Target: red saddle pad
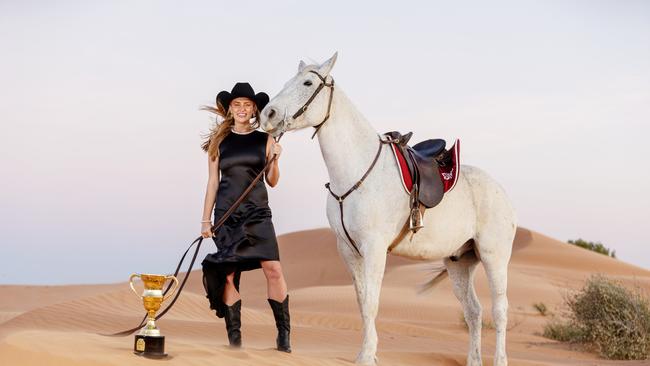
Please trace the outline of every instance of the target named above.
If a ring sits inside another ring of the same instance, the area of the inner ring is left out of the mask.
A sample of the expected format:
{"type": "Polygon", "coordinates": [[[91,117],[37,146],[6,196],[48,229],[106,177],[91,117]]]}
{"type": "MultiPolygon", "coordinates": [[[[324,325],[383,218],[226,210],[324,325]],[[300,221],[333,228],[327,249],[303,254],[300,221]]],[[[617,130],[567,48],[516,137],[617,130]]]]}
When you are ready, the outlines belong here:
{"type": "MultiPolygon", "coordinates": [[[[444,185],[444,192],[446,193],[455,187],[460,169],[460,142],[457,138],[450,150],[452,162],[450,166],[438,168],[439,173],[444,185]]],[[[407,194],[410,193],[413,187],[413,179],[409,171],[405,158],[399,149],[393,144],[391,144],[392,151],[399,169],[398,170],[400,174],[402,184],[407,194]]]]}

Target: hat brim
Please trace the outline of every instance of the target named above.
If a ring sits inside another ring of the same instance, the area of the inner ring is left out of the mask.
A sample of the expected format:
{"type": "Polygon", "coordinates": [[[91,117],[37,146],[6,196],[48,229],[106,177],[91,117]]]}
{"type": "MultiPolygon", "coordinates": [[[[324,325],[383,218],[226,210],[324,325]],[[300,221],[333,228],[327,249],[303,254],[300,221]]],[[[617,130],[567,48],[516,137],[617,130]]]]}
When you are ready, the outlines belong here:
{"type": "MultiPolygon", "coordinates": [[[[228,111],[230,104],[234,98],[230,92],[224,90],[218,93],[216,100],[217,104],[221,105],[225,111],[228,111]]],[[[258,92],[251,100],[256,104],[257,110],[261,112],[268,103],[270,99],[267,93],[262,92],[258,92]]],[[[248,98],[247,96],[243,98],[248,98]]]]}
{"type": "Polygon", "coordinates": [[[268,95],[264,92],[260,92],[255,95],[255,101],[257,108],[257,109],[260,113],[268,103],[270,99],[268,95]]]}
{"type": "Polygon", "coordinates": [[[230,102],[232,101],[232,97],[230,92],[224,90],[218,93],[216,99],[216,103],[219,105],[226,111],[229,109],[230,102]]]}

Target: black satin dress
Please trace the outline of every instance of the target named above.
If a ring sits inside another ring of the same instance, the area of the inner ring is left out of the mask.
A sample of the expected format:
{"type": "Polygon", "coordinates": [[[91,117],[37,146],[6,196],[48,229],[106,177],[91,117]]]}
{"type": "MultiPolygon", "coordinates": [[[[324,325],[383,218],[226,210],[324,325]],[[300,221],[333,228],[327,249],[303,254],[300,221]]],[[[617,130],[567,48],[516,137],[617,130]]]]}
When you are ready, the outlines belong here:
{"type": "MultiPolygon", "coordinates": [[[[207,255],[202,263],[203,271],[203,282],[210,304],[210,308],[216,311],[218,317],[224,317],[225,305],[222,299],[227,274],[235,273],[235,286],[239,290],[240,272],[261,268],[261,260],[279,260],[279,252],[264,180],[260,179],[246,198],[218,230],[213,239],[219,251],[207,255]]],[[[268,134],[257,130],[246,134],[229,133],[220,144],[219,167],[221,174],[214,211],[214,222],[217,222],[263,169],[266,163],[266,149],[268,134]]]]}

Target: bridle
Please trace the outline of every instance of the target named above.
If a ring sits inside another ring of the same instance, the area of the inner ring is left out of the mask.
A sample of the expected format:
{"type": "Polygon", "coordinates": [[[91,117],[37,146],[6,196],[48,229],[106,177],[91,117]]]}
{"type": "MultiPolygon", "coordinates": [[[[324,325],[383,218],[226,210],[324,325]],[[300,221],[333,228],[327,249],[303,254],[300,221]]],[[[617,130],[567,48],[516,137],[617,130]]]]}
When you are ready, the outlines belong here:
{"type": "Polygon", "coordinates": [[[321,76],[318,72],[312,70],[308,71],[318,76],[321,81],[320,85],[317,88],[311,96],[306,102],[292,117],[292,119],[295,119],[301,115],[306,111],[308,107],[318,94],[324,87],[330,87],[330,94],[328,104],[327,113],[322,122],[315,126],[314,125],[315,130],[311,138],[313,139],[317,132],[330,117],[330,112],[333,98],[334,86],[334,79],[332,78],[330,83],[328,84],[325,77],[321,76]]]}

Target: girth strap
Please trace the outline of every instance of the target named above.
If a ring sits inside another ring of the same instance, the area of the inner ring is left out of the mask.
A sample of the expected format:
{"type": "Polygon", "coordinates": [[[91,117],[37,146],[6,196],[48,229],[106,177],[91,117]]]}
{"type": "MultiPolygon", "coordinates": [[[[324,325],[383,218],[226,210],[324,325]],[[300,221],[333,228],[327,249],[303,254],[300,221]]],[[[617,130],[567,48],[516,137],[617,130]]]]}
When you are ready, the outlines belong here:
{"type": "MultiPolygon", "coordinates": [[[[406,236],[410,230],[410,214],[402,228],[398,234],[393,240],[387,249],[387,254],[390,254],[394,249],[394,248],[398,246],[406,236]]],[[[420,211],[420,215],[423,216],[426,209],[425,205],[419,204],[418,209],[420,211]]],[[[413,231],[410,238],[412,239],[415,233],[413,231]]]]}

